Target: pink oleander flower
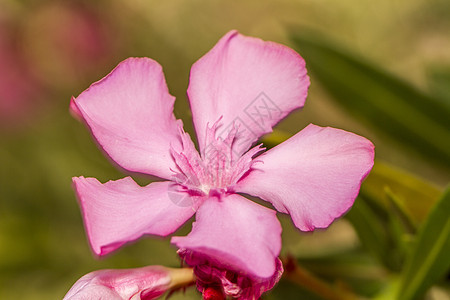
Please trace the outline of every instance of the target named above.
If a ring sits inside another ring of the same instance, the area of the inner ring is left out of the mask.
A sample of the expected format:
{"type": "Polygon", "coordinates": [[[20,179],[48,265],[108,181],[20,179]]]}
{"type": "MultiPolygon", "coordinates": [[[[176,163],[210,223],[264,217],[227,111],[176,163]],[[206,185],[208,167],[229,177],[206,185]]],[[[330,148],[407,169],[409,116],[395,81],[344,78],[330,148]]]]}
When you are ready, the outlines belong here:
{"type": "Polygon", "coordinates": [[[85,122],[100,146],[112,160],[127,171],[154,175],[164,180],[141,187],[130,177],[102,184],[95,178],[75,177],[73,181],[82,210],[85,226],[91,247],[97,255],[104,255],[144,235],[168,236],[195,214],[192,230],[186,237],[173,237],[171,242],[178,247],[215,259],[228,269],[253,278],[270,279],[278,272],[277,261],[281,246],[281,227],[274,210],[262,206],[245,198],[242,194],[249,194],[269,202],[280,212],[290,214],[296,227],[303,231],[326,227],[351,207],[358,193],[362,181],[373,167],[374,148],[371,142],[360,136],[338,129],[310,125],[283,143],[261,154],[264,149],[258,146],[249,149],[262,135],[272,131],[272,127],[292,111],[303,106],[306,98],[309,81],[302,56],[286,46],[242,35],[235,31],[230,31],[209,52],[192,66],[188,94],[198,142],[199,153],[188,134],[183,131],[182,122],[173,115],[174,97],[169,94],[160,64],[148,58],[131,58],[122,62],[108,75],[72,100],[71,111],[85,122]]]}
{"type": "Polygon", "coordinates": [[[283,267],[281,261],[277,258],[275,259],[276,269],[275,273],[270,278],[262,278],[251,276],[247,276],[241,272],[237,272],[233,270],[229,270],[221,261],[216,258],[211,258],[200,253],[196,253],[185,249],[179,249],[178,253],[182,260],[188,265],[193,267],[193,271],[195,275],[197,288],[202,294],[204,300],[214,300],[230,298],[242,300],[250,300],[259,299],[263,293],[273,288],[280,278],[283,272],[283,267]]]}
{"type": "Polygon", "coordinates": [[[145,300],[156,299],[167,291],[178,286],[183,286],[191,283],[195,280],[191,269],[173,269],[160,266],[149,266],[145,267],[132,269],[119,269],[115,270],[111,269],[94,271],[80,278],[72,287],[62,300],[90,300],[97,299],[120,300],[136,300],[140,299],[145,300]]]}

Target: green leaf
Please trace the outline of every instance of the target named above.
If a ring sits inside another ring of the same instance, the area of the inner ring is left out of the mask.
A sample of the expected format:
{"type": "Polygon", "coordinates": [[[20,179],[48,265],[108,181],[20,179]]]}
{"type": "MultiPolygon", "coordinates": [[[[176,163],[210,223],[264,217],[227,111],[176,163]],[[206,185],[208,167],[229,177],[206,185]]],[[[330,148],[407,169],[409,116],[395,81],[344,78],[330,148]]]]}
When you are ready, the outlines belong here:
{"type": "Polygon", "coordinates": [[[407,212],[401,204],[396,195],[387,187],[385,190],[389,202],[389,206],[388,210],[389,218],[387,226],[387,234],[391,243],[391,247],[389,255],[396,264],[397,271],[401,270],[406,258],[410,253],[411,245],[414,241],[416,229],[414,224],[409,220],[407,212]]]}
{"type": "Polygon", "coordinates": [[[351,210],[346,217],[353,225],[363,246],[387,268],[393,271],[400,271],[403,262],[410,251],[413,235],[419,226],[425,219],[430,210],[441,194],[439,188],[408,173],[398,170],[387,164],[377,161],[375,165],[367,179],[363,183],[360,194],[351,210]]]}
{"type": "Polygon", "coordinates": [[[359,295],[366,297],[371,297],[378,293],[387,282],[387,271],[371,256],[367,252],[363,252],[361,248],[353,250],[322,257],[304,258],[297,258],[299,264],[317,276],[330,282],[339,283],[351,288],[351,290],[359,295]]]}
{"type": "Polygon", "coordinates": [[[407,263],[403,273],[398,292],[398,299],[405,300],[419,299],[427,290],[449,270],[450,266],[450,187],[448,187],[439,201],[434,207],[420,231],[416,245],[407,263]]]}
{"type": "Polygon", "coordinates": [[[299,299],[320,300],[324,299],[307,290],[285,279],[281,279],[279,283],[275,287],[275,288],[268,292],[262,299],[271,300],[295,300],[299,299]]]}
{"type": "Polygon", "coordinates": [[[384,220],[378,216],[368,204],[368,202],[361,194],[356,200],[351,210],[347,213],[346,217],[352,224],[361,242],[369,252],[389,269],[396,269],[390,259],[392,257],[389,255],[390,243],[384,223],[384,220]]]}
{"type": "Polygon", "coordinates": [[[385,192],[389,201],[390,206],[392,214],[392,219],[396,220],[403,230],[400,230],[404,233],[411,234],[416,234],[416,227],[414,223],[413,219],[409,212],[405,206],[404,202],[400,200],[400,198],[394,193],[392,191],[387,185],[385,188],[385,192]]]}
{"type": "Polygon", "coordinates": [[[388,280],[386,285],[383,290],[374,297],[371,299],[376,300],[398,300],[398,298],[396,294],[398,289],[399,283],[399,278],[396,276],[390,276],[389,280],[388,280]]]}
{"type": "Polygon", "coordinates": [[[445,105],[450,106],[450,65],[445,66],[430,66],[427,72],[428,74],[428,80],[431,92],[435,94],[437,98],[441,100],[445,105]]]}
{"type": "Polygon", "coordinates": [[[397,206],[400,206],[411,221],[416,226],[424,221],[433,205],[438,200],[441,193],[440,188],[424,180],[392,166],[377,160],[371,172],[362,185],[361,192],[370,200],[374,200],[386,210],[390,208],[388,196],[385,191],[387,187],[391,193],[395,195],[397,206]]]}
{"type": "Polygon", "coordinates": [[[450,169],[450,108],[438,100],[421,92],[410,85],[374,65],[367,62],[362,59],[357,59],[354,54],[339,50],[333,45],[310,35],[291,32],[292,40],[297,51],[305,58],[308,69],[330,94],[344,107],[362,121],[366,123],[404,145],[408,149],[413,149],[419,154],[450,169]]]}

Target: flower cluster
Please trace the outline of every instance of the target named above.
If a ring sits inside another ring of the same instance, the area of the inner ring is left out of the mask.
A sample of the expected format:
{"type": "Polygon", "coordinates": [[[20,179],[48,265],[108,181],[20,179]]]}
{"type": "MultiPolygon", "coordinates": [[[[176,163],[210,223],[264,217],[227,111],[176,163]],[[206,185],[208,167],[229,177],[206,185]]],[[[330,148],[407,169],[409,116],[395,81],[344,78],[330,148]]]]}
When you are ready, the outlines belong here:
{"type": "Polygon", "coordinates": [[[304,232],[326,227],[350,208],[359,191],[360,185],[373,166],[374,148],[371,142],[360,136],[338,129],[310,125],[286,141],[267,151],[259,145],[252,147],[256,141],[292,111],[303,107],[309,85],[303,58],[291,49],[282,45],[242,35],[235,31],[230,31],[209,52],[192,66],[188,93],[198,144],[199,152],[188,134],[184,132],[181,120],[177,120],[173,114],[174,97],[169,94],[160,64],[148,58],[131,58],[122,62],[108,75],[71,101],[71,111],[85,123],[100,146],[113,161],[127,171],[154,175],[164,180],[141,187],[130,177],[102,184],[95,178],[76,177],[73,181],[82,210],[86,230],[92,250],[98,255],[104,255],[144,235],[166,236],[174,232],[195,214],[195,221],[189,234],[183,237],[172,237],[172,243],[178,247],[180,256],[194,270],[198,288],[206,299],[212,295],[245,299],[256,299],[265,291],[271,289],[281,276],[282,268],[278,257],[281,247],[281,226],[276,217],[276,211],[246,199],[243,194],[254,196],[271,203],[276,210],[290,215],[296,227],[304,232]]]}

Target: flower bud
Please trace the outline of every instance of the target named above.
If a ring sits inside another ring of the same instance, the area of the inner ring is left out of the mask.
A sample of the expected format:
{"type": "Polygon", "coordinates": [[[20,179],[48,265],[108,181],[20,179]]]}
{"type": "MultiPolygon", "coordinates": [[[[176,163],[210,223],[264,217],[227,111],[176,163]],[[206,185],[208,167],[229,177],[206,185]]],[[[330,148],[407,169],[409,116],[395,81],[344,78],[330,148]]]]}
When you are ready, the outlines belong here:
{"type": "Polygon", "coordinates": [[[160,266],[149,266],[145,267],[132,269],[111,269],[94,271],[80,278],[67,293],[63,300],[107,299],[112,300],[120,300],[124,299],[131,300],[145,299],[146,300],[155,299],[163,294],[170,289],[175,287],[187,285],[194,281],[193,273],[192,269],[187,268],[179,269],[173,269],[160,266]]]}

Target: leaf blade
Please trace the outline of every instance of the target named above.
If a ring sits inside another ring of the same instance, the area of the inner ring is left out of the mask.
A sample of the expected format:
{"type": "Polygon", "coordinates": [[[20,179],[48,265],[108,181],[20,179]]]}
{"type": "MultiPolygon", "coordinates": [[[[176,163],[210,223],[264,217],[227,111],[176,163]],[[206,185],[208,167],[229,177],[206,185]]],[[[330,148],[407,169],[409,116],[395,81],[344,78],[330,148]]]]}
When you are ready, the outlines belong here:
{"type": "Polygon", "coordinates": [[[441,198],[430,213],[419,233],[418,240],[403,272],[398,294],[399,300],[408,300],[417,299],[422,296],[431,285],[448,271],[450,267],[450,187],[448,187],[441,198]]]}
{"type": "Polygon", "coordinates": [[[305,34],[291,32],[292,40],[297,51],[303,55],[307,63],[308,70],[319,80],[324,88],[345,108],[363,121],[392,138],[415,150],[419,154],[450,169],[450,110],[448,106],[430,96],[423,93],[399,79],[389,74],[381,69],[362,60],[354,58],[354,55],[338,50],[328,42],[319,41],[316,37],[312,38],[305,34]]]}

